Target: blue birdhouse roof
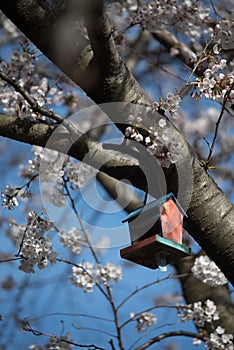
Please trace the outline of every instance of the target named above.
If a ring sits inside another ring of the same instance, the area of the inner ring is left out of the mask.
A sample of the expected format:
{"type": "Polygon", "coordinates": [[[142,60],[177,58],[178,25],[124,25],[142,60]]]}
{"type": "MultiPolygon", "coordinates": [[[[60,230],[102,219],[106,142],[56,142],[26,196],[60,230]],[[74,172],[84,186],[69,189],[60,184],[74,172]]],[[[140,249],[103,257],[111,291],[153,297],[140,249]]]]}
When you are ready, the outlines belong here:
{"type": "Polygon", "coordinates": [[[146,211],[151,210],[157,207],[160,208],[168,199],[172,198],[175,202],[182,215],[187,217],[187,215],[185,211],[183,209],[180,204],[177,200],[173,193],[170,193],[166,195],[157,200],[155,200],[149,203],[138,208],[127,216],[122,222],[124,223],[129,221],[136,216],[140,214],[143,210],[146,211]]]}

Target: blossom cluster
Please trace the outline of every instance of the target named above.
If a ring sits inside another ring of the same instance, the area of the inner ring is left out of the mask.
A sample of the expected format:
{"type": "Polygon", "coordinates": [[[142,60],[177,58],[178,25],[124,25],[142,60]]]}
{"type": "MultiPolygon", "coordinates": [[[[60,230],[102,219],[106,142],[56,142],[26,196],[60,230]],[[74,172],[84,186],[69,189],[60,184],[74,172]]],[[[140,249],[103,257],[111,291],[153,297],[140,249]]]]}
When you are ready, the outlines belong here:
{"type": "Polygon", "coordinates": [[[73,269],[73,274],[70,278],[71,282],[76,286],[83,289],[85,293],[86,292],[92,292],[94,284],[102,284],[106,285],[113,281],[114,283],[118,282],[122,278],[122,274],[121,267],[117,266],[110,262],[105,266],[99,264],[95,267],[92,263],[88,262],[84,262],[78,266],[73,266],[72,271],[73,269]]]}
{"type": "Polygon", "coordinates": [[[130,313],[130,316],[131,318],[136,320],[137,322],[136,328],[138,332],[143,332],[147,330],[147,328],[157,323],[157,318],[154,314],[150,313],[143,313],[136,317],[134,313],[130,313]]]}
{"type": "Polygon", "coordinates": [[[194,304],[190,304],[185,306],[186,307],[182,306],[178,308],[178,315],[181,319],[182,322],[187,322],[185,321],[193,320],[198,327],[202,327],[207,323],[212,323],[217,320],[219,319],[219,315],[217,311],[217,307],[213,301],[208,299],[202,305],[202,302],[195,302],[194,304]]]}
{"type": "Polygon", "coordinates": [[[61,229],[59,232],[60,237],[60,241],[63,245],[64,246],[70,248],[71,251],[75,254],[80,254],[82,250],[82,237],[80,232],[76,227],[72,227],[69,231],[66,231],[61,229]]]}
{"type": "Polygon", "coordinates": [[[64,159],[60,160],[60,155],[57,151],[45,149],[41,147],[37,146],[33,146],[32,149],[34,156],[32,159],[28,160],[28,166],[21,166],[21,176],[27,178],[31,178],[36,175],[40,174],[40,180],[47,182],[57,181],[57,179],[64,175],[64,172],[61,164],[64,159]]]}
{"type": "Polygon", "coordinates": [[[220,103],[222,103],[228,91],[228,95],[227,102],[232,104],[234,100],[234,90],[233,86],[234,82],[234,70],[230,71],[232,72],[225,73],[224,70],[226,68],[227,60],[219,58],[216,58],[213,62],[209,63],[209,67],[205,70],[203,76],[196,79],[196,87],[201,97],[212,99],[220,103]]]}
{"type": "Polygon", "coordinates": [[[75,190],[79,190],[91,176],[95,175],[98,172],[94,168],[84,163],[79,163],[75,162],[72,158],[67,158],[64,168],[64,177],[68,179],[72,189],[75,190]]]}
{"type": "Polygon", "coordinates": [[[7,185],[3,194],[1,191],[2,202],[2,206],[10,210],[13,210],[19,205],[17,197],[24,198],[28,198],[32,196],[32,194],[30,190],[30,184],[33,178],[29,181],[29,182],[20,187],[12,187],[11,185],[7,185]]]}
{"type": "Polygon", "coordinates": [[[18,202],[17,197],[18,191],[17,189],[12,187],[9,185],[7,185],[4,193],[1,193],[2,201],[2,206],[7,209],[12,210],[17,206],[18,206],[18,202]]]}
{"type": "Polygon", "coordinates": [[[69,182],[71,189],[78,190],[83,186],[88,179],[96,173],[95,169],[83,163],[76,162],[72,159],[58,153],[57,151],[47,150],[37,146],[33,146],[34,157],[28,161],[28,165],[21,168],[21,177],[30,178],[38,174],[40,175],[40,180],[43,184],[43,191],[45,191],[51,203],[58,207],[64,206],[66,199],[64,192],[64,182],[65,180],[69,182]]]}
{"type": "Polygon", "coordinates": [[[194,262],[194,264],[191,270],[196,278],[197,278],[205,283],[210,284],[208,285],[215,286],[222,285],[227,283],[227,279],[226,278],[222,272],[212,260],[210,260],[208,256],[204,255],[201,256],[196,258],[194,262]]]}
{"type": "MultiPolygon", "coordinates": [[[[30,51],[28,45],[23,49],[23,53],[16,50],[12,52],[11,59],[9,63],[5,61],[1,61],[0,66],[1,71],[7,74],[11,79],[17,79],[18,83],[23,87],[27,85],[32,85],[28,82],[31,82],[31,76],[34,72],[35,68],[35,64],[36,58],[35,51],[30,51]]],[[[29,105],[24,99],[12,86],[6,84],[4,80],[0,80],[0,95],[1,103],[5,112],[11,114],[17,113],[18,117],[29,116],[33,113],[29,105]]],[[[35,86],[31,86],[32,92],[35,91],[35,86]]],[[[40,105],[40,100],[38,102],[40,105]]]]}
{"type": "Polygon", "coordinates": [[[177,113],[177,111],[180,105],[181,99],[180,95],[176,94],[176,95],[170,92],[168,92],[165,101],[161,100],[160,103],[155,102],[154,105],[155,108],[164,110],[166,112],[170,112],[170,114],[174,117],[176,117],[177,113]]]}
{"type": "MultiPolygon", "coordinates": [[[[19,84],[28,91],[39,107],[46,107],[52,104],[59,104],[64,103],[73,109],[77,107],[78,103],[77,96],[73,93],[68,91],[64,94],[63,90],[55,86],[50,87],[48,77],[40,77],[36,72],[36,60],[37,62],[36,50],[32,50],[27,43],[21,50],[14,50],[12,53],[10,62],[1,61],[0,66],[0,70],[7,74],[7,76],[14,80],[16,79],[19,84]]],[[[14,87],[5,83],[6,82],[0,79],[0,98],[3,110],[5,112],[9,114],[16,114],[21,118],[26,117],[34,119],[46,120],[46,117],[34,112],[29,104],[20,93],[16,92],[14,87]]]]}
{"type": "Polygon", "coordinates": [[[142,142],[150,153],[156,157],[160,163],[162,167],[168,167],[179,159],[181,151],[178,146],[178,142],[171,136],[169,131],[165,127],[167,124],[166,120],[162,118],[155,124],[149,127],[147,131],[148,136],[143,136],[141,130],[143,130],[142,121],[142,117],[135,117],[131,114],[128,119],[128,120],[132,125],[126,128],[125,132],[125,136],[138,142],[142,142]]]}
{"type": "Polygon", "coordinates": [[[19,254],[21,258],[20,263],[19,269],[27,273],[33,273],[35,272],[34,268],[36,265],[39,269],[43,269],[50,261],[51,264],[55,263],[56,259],[56,253],[52,251],[52,242],[49,236],[45,237],[45,232],[49,231],[53,232],[55,229],[54,225],[49,219],[43,218],[37,214],[33,211],[30,211],[27,218],[27,223],[20,248],[19,254]]]}
{"type": "Polygon", "coordinates": [[[64,336],[59,338],[55,337],[53,337],[49,338],[48,342],[42,347],[34,344],[30,345],[29,348],[31,350],[48,350],[46,349],[53,350],[71,350],[74,348],[73,344],[69,343],[71,340],[70,338],[70,334],[68,333],[64,336]],[[69,342],[67,342],[68,340],[69,342]]]}
{"type": "Polygon", "coordinates": [[[223,329],[223,328],[219,326],[210,334],[208,342],[207,340],[206,343],[206,348],[210,350],[234,350],[234,347],[233,336],[234,335],[225,333],[225,329],[223,329]]]}
{"type": "Polygon", "coordinates": [[[193,0],[186,0],[182,1],[174,0],[155,0],[146,5],[140,6],[137,14],[133,19],[133,24],[141,24],[145,28],[152,32],[165,27],[173,25],[178,29],[184,34],[185,34],[193,41],[201,36],[202,30],[206,23],[206,27],[209,27],[209,17],[210,9],[204,6],[204,5],[201,1],[193,0]]]}

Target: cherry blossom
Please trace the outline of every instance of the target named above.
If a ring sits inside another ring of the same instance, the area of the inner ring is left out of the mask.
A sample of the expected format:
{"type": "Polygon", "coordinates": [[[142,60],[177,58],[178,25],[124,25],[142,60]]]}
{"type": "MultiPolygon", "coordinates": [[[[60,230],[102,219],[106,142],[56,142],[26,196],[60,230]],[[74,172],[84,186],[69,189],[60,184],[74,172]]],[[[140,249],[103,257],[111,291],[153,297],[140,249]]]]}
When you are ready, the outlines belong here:
{"type": "Polygon", "coordinates": [[[203,283],[206,283],[212,286],[222,285],[227,283],[227,280],[224,275],[213,261],[210,260],[208,256],[204,255],[201,256],[196,258],[193,266],[191,270],[196,278],[200,279],[203,283]]]}
{"type": "Polygon", "coordinates": [[[5,191],[5,193],[2,193],[1,196],[3,198],[2,201],[2,206],[10,210],[14,210],[15,207],[18,206],[18,202],[16,197],[18,192],[17,190],[9,185],[7,185],[5,191]]]}
{"type": "Polygon", "coordinates": [[[138,332],[143,332],[147,330],[147,328],[157,323],[157,318],[154,314],[150,313],[143,313],[136,317],[134,313],[130,313],[130,317],[135,320],[137,321],[137,323],[136,328],[138,332]]]}
{"type": "Polygon", "coordinates": [[[185,321],[193,320],[198,327],[202,327],[207,323],[212,323],[220,318],[219,317],[215,303],[213,301],[208,299],[204,303],[200,302],[196,302],[193,304],[188,305],[184,307],[182,306],[178,308],[178,315],[181,319],[182,322],[187,322],[185,321]]]}
{"type": "Polygon", "coordinates": [[[64,246],[70,248],[71,251],[75,254],[80,254],[82,250],[82,237],[80,232],[76,227],[72,227],[69,231],[61,230],[59,232],[60,237],[60,241],[63,245],[64,246]]]}
{"type": "Polygon", "coordinates": [[[95,267],[92,263],[88,262],[84,262],[78,266],[73,266],[72,271],[73,269],[73,274],[70,278],[71,282],[76,286],[82,288],[86,292],[93,292],[93,286],[98,283],[106,285],[109,285],[112,281],[116,283],[122,278],[122,272],[120,267],[115,265],[110,262],[105,266],[99,264],[95,267]]]}
{"type": "Polygon", "coordinates": [[[74,349],[74,346],[66,341],[66,340],[71,342],[71,337],[69,333],[68,333],[64,336],[59,338],[55,337],[50,337],[48,341],[43,347],[35,345],[35,344],[30,345],[29,348],[31,350],[48,350],[46,349],[53,350],[70,350],[74,349]]]}
{"type": "Polygon", "coordinates": [[[144,128],[142,125],[143,118],[139,117],[135,117],[131,114],[127,120],[133,125],[127,127],[125,131],[125,136],[138,142],[142,142],[144,144],[151,155],[155,155],[162,167],[168,167],[172,164],[176,163],[180,158],[181,151],[178,147],[178,142],[170,136],[170,132],[166,128],[167,123],[165,119],[162,118],[156,123],[147,130],[148,135],[143,137],[142,132],[144,128]]]}
{"type": "Polygon", "coordinates": [[[40,269],[42,269],[49,263],[54,264],[56,261],[57,252],[52,251],[52,240],[50,236],[45,237],[45,232],[49,231],[52,232],[55,230],[54,224],[48,219],[42,217],[35,213],[36,212],[31,211],[28,215],[27,220],[27,225],[23,234],[22,241],[18,255],[21,257],[19,269],[27,273],[34,273],[35,271],[34,267],[36,266],[40,269]]]}
{"type": "Polygon", "coordinates": [[[225,329],[221,328],[223,327],[218,326],[214,331],[214,332],[211,333],[208,341],[206,341],[206,348],[210,350],[233,350],[234,348],[233,336],[234,335],[225,333],[225,329]]]}
{"type": "Polygon", "coordinates": [[[200,37],[205,24],[207,23],[207,27],[209,27],[209,17],[210,9],[204,6],[204,4],[200,1],[192,0],[188,0],[181,2],[177,0],[169,0],[165,1],[161,0],[155,0],[146,5],[140,6],[137,15],[133,19],[133,24],[141,24],[145,28],[152,32],[165,27],[173,25],[183,33],[187,35],[190,39],[190,40],[194,41],[200,37]]]}

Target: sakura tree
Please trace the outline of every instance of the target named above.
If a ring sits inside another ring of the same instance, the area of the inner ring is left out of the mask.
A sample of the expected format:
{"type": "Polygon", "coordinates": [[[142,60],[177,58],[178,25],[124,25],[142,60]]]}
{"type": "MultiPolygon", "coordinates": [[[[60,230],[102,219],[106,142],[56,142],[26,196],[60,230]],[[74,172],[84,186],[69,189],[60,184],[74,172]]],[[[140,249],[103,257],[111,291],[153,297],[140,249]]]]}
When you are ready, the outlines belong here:
{"type": "Polygon", "coordinates": [[[12,302],[2,310],[1,349],[13,349],[17,346],[33,349],[162,349],[196,348],[201,349],[233,349],[233,318],[234,310],[232,294],[234,259],[233,210],[233,131],[234,79],[232,1],[170,0],[166,1],[126,0],[107,1],[59,0],[11,0],[1,1],[0,124],[2,167],[1,173],[2,213],[1,217],[2,239],[0,263],[2,268],[1,287],[4,299],[12,302]],[[119,256],[119,248],[129,243],[128,231],[121,221],[126,215],[146,202],[164,195],[173,192],[187,213],[183,244],[192,246],[193,254],[174,263],[165,274],[122,261],[119,256]]]}

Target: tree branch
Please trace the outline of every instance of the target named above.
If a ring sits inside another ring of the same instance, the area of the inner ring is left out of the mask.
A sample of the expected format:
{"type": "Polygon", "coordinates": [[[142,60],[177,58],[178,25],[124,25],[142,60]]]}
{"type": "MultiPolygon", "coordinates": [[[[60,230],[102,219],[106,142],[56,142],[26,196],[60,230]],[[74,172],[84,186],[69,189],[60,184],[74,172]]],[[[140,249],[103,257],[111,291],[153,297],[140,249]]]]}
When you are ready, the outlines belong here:
{"type": "Polygon", "coordinates": [[[122,153],[107,149],[103,149],[102,144],[98,142],[89,140],[84,134],[82,137],[77,136],[77,141],[72,145],[69,132],[62,126],[52,126],[27,119],[21,119],[18,117],[5,115],[0,113],[0,135],[6,137],[22,142],[43,147],[46,147],[69,155],[77,160],[84,161],[88,164],[96,168],[117,179],[121,180],[123,177],[131,182],[133,186],[144,189],[145,183],[145,177],[139,166],[139,162],[133,158],[125,157],[122,153]]]}
{"type": "Polygon", "coordinates": [[[134,349],[137,350],[142,350],[146,349],[153,344],[154,344],[160,341],[169,337],[180,336],[193,337],[191,338],[199,339],[203,341],[205,340],[203,336],[192,332],[184,331],[174,331],[170,332],[164,333],[152,338],[148,341],[134,349]]]}
{"type": "Polygon", "coordinates": [[[166,29],[164,28],[162,29],[158,29],[151,33],[153,37],[166,47],[169,52],[172,48],[173,48],[177,49],[179,53],[176,57],[180,58],[184,64],[190,68],[193,68],[193,64],[191,60],[192,55],[194,55],[193,51],[184,43],[176,38],[176,36],[166,29]]]}

